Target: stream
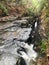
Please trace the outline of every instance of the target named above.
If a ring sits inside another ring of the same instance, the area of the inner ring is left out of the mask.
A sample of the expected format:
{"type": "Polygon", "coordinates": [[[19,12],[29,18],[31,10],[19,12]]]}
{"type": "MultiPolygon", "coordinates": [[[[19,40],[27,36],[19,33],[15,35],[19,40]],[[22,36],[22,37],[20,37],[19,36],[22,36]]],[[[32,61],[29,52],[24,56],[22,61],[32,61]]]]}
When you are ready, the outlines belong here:
{"type": "Polygon", "coordinates": [[[34,41],[33,43],[34,39],[34,32],[35,34],[34,28],[34,26],[36,30],[37,26],[37,22],[31,25],[30,21],[27,20],[27,17],[24,17],[20,20],[16,20],[12,22],[0,23],[0,65],[35,65],[34,62],[36,62],[36,58],[38,55],[38,53],[34,50],[33,46],[34,48],[34,41]]]}

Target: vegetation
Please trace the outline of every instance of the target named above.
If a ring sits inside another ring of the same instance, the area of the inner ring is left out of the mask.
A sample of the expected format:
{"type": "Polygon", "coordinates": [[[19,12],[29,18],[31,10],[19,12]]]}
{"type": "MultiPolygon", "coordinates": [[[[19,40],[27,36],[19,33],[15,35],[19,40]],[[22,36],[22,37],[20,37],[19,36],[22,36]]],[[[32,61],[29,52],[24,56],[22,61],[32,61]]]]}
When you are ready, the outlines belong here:
{"type": "Polygon", "coordinates": [[[0,2],[1,2],[0,5],[1,11],[3,8],[3,12],[7,14],[8,12],[9,14],[8,9],[9,11],[9,5],[10,7],[11,8],[13,8],[13,6],[16,10],[16,7],[22,5],[20,6],[24,6],[29,12],[31,16],[33,13],[37,13],[41,12],[41,11],[44,6],[42,6],[46,4],[44,3],[47,1],[43,0],[38,1],[36,0],[29,0],[31,1],[27,0],[26,1],[24,0],[3,0],[1,1],[0,2]],[[9,3],[10,3],[11,4],[9,4],[9,3]],[[2,5],[1,6],[1,4],[2,4],[2,5]],[[3,6],[3,4],[4,4],[4,5],[3,6]]]}
{"type": "MultiPolygon", "coordinates": [[[[49,57],[49,48],[48,47],[49,47],[49,0],[0,0],[0,17],[6,16],[9,15],[10,16],[10,15],[13,15],[14,16],[14,15],[19,15],[19,14],[22,14],[23,16],[26,15],[26,16],[29,15],[29,16],[31,15],[31,16],[34,16],[36,14],[36,15],[39,15],[39,12],[41,15],[40,18],[41,18],[41,21],[42,21],[40,25],[42,27],[42,29],[40,29],[40,32],[39,31],[40,34],[42,39],[42,41],[40,42],[41,44],[40,45],[41,50],[40,53],[45,53],[48,54],[49,57]],[[48,50],[47,50],[48,49],[48,50]]],[[[43,63],[42,65],[44,65],[43,63]]],[[[40,65],[40,64],[39,64],[40,65]]]]}
{"type": "Polygon", "coordinates": [[[46,53],[46,41],[44,40],[42,40],[42,44],[40,45],[41,47],[41,53],[46,53]]]}
{"type": "Polygon", "coordinates": [[[7,15],[8,15],[8,10],[6,6],[1,3],[0,4],[0,9],[2,12],[2,14],[7,15]]]}

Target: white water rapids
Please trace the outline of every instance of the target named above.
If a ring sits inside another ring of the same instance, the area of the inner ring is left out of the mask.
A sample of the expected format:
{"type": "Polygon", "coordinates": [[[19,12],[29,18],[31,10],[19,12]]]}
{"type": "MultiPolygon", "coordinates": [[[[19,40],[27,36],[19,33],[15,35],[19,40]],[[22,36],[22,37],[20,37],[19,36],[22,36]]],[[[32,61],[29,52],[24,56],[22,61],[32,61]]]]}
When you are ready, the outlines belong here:
{"type": "MultiPolygon", "coordinates": [[[[19,58],[21,58],[22,57],[26,63],[26,65],[31,65],[29,64],[31,60],[34,61],[36,61],[36,58],[38,54],[35,52],[33,48],[34,44],[30,44],[30,45],[24,41],[28,39],[32,29],[31,27],[29,28],[24,28],[18,27],[15,23],[15,27],[10,27],[12,28],[9,27],[5,29],[4,33],[0,35],[0,38],[1,36],[3,40],[4,39],[1,43],[0,41],[0,65],[18,65],[16,64],[19,58]]],[[[14,25],[13,23],[12,26],[14,25]]],[[[22,20],[21,19],[21,21],[22,21],[22,20]]],[[[35,24],[35,26],[36,26],[36,25],[35,24]]],[[[22,59],[20,59],[20,60],[21,60],[22,59]]]]}

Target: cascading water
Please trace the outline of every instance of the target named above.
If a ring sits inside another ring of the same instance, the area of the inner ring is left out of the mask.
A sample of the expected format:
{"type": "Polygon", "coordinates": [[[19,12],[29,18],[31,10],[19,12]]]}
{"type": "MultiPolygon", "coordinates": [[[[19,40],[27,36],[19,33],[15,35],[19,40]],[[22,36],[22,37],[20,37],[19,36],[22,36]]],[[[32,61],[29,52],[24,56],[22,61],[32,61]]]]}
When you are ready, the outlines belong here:
{"type": "MultiPolygon", "coordinates": [[[[34,62],[33,61],[36,62],[36,57],[38,56],[37,52],[35,52],[33,48],[34,46],[33,42],[31,42],[32,41],[32,39],[31,40],[29,39],[30,36],[32,38],[31,35],[33,31],[33,30],[31,26],[27,28],[22,28],[20,23],[24,22],[24,20],[21,20],[21,22],[19,22],[18,24],[20,24],[20,26],[15,25],[17,24],[17,21],[15,21],[16,24],[13,23],[12,25],[12,27],[8,27],[4,29],[4,33],[3,34],[1,33],[2,39],[4,39],[4,40],[2,40],[2,42],[1,42],[3,45],[0,46],[0,65],[30,65],[30,61],[34,62]],[[15,27],[13,28],[13,24],[15,27]],[[28,40],[28,41],[27,40],[28,40]],[[27,41],[27,42],[26,41],[27,41]],[[30,42],[31,42],[31,43],[30,42]]],[[[35,25],[35,28],[37,27],[37,22],[36,21],[34,25],[35,25]]],[[[20,20],[17,20],[20,21],[20,20]]]]}

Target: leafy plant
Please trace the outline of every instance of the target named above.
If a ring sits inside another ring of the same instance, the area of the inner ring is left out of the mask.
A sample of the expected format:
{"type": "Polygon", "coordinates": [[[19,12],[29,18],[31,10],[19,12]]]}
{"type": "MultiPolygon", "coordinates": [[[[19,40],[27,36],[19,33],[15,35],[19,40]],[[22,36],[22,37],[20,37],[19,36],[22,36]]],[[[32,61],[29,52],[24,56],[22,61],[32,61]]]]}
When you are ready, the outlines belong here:
{"type": "Polygon", "coordinates": [[[44,40],[42,40],[41,48],[41,52],[45,52],[46,50],[46,41],[44,40]]]}
{"type": "Polygon", "coordinates": [[[6,6],[1,3],[0,4],[0,8],[5,15],[8,15],[8,10],[6,6]]]}

